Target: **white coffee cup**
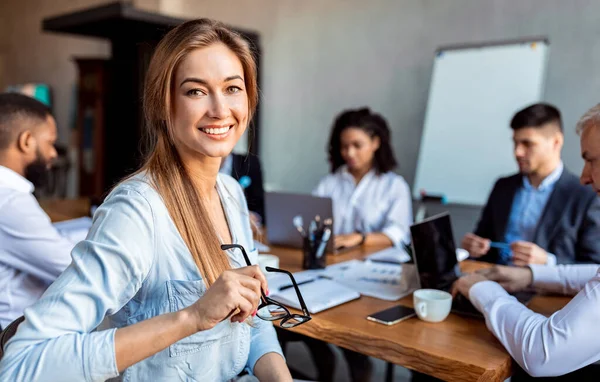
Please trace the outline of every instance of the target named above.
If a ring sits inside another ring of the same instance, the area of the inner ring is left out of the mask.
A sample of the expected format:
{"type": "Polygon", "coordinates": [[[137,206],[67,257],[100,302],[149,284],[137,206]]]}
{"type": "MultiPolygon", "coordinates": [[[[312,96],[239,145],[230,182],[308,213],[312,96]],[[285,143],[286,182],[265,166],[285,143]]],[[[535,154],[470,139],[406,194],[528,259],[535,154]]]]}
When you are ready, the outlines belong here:
{"type": "Polygon", "coordinates": [[[456,248],[456,254],[458,263],[459,262],[466,260],[470,255],[468,251],[462,248],[456,248]]]}
{"type": "Polygon", "coordinates": [[[421,289],[413,292],[413,303],[416,314],[421,319],[428,322],[441,322],[449,315],[452,304],[452,298],[451,294],[444,291],[432,289],[421,289]]]}
{"type": "Polygon", "coordinates": [[[258,263],[261,270],[266,276],[267,273],[266,268],[267,266],[275,268],[279,268],[279,257],[269,254],[259,254],[258,257],[258,263]]]}

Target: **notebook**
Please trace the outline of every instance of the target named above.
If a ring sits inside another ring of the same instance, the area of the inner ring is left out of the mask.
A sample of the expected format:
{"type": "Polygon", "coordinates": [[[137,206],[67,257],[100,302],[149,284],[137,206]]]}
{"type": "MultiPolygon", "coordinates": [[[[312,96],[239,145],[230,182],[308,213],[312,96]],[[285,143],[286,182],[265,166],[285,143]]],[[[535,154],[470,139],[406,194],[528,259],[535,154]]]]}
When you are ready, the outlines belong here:
{"type": "Polygon", "coordinates": [[[396,301],[410,294],[416,287],[416,272],[413,264],[399,264],[385,261],[383,262],[367,260],[363,261],[359,260],[351,260],[326,267],[326,275],[336,282],[345,286],[357,292],[362,295],[368,296],[388,301],[396,301]]]}
{"type": "MultiPolygon", "coordinates": [[[[341,284],[326,278],[322,278],[318,271],[306,271],[293,274],[298,285],[305,303],[310,313],[314,314],[342,304],[360,298],[359,293],[341,284]]],[[[301,308],[295,289],[293,287],[280,290],[279,288],[289,285],[291,281],[287,276],[278,274],[276,275],[268,275],[268,280],[270,292],[269,297],[287,306],[297,309],[301,308]]]]}

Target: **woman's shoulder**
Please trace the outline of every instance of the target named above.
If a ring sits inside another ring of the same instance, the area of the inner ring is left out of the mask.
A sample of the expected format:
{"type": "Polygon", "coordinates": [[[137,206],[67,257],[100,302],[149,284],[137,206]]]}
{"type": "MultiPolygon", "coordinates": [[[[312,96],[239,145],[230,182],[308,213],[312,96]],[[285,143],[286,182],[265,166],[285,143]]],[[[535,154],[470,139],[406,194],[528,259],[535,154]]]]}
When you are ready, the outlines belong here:
{"type": "Polygon", "coordinates": [[[343,180],[345,179],[346,174],[342,169],[338,169],[338,170],[332,173],[330,173],[322,177],[319,183],[319,185],[334,185],[338,184],[343,180]]]}
{"type": "Polygon", "coordinates": [[[400,175],[392,171],[388,171],[379,175],[380,180],[390,187],[398,188],[402,188],[404,190],[408,190],[409,186],[405,179],[400,175]]]}
{"type": "Polygon", "coordinates": [[[336,186],[340,184],[340,176],[337,172],[335,173],[331,173],[324,176],[320,179],[317,185],[313,191],[313,194],[317,196],[330,196],[330,195],[336,187],[336,186]]]}
{"type": "Polygon", "coordinates": [[[106,203],[118,198],[120,196],[125,196],[131,198],[136,198],[145,199],[150,207],[156,203],[162,203],[162,199],[152,184],[150,177],[146,172],[141,172],[131,176],[124,180],[114,187],[105,200],[106,203]]]}

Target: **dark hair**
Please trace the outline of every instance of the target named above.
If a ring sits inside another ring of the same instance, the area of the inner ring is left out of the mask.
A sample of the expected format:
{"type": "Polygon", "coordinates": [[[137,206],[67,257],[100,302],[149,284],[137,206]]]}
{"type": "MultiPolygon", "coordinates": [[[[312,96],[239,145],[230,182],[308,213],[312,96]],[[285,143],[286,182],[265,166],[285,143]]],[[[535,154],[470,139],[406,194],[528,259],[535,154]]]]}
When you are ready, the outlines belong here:
{"type": "Polygon", "coordinates": [[[354,110],[347,110],[338,115],[334,123],[329,140],[328,148],[329,160],[332,174],[345,163],[341,154],[341,133],[346,129],[351,127],[361,129],[371,137],[378,137],[380,141],[380,146],[374,155],[374,167],[377,174],[385,173],[397,167],[397,163],[390,142],[391,138],[389,129],[386,121],[381,115],[373,113],[367,107],[354,110]]]}
{"type": "Polygon", "coordinates": [[[516,130],[527,127],[533,127],[538,128],[544,126],[545,124],[555,122],[562,133],[563,129],[560,111],[555,106],[545,103],[538,103],[527,107],[517,112],[512,119],[510,125],[511,129],[516,130]]]}
{"type": "Polygon", "coordinates": [[[26,119],[44,121],[51,113],[49,108],[42,103],[31,97],[18,93],[0,93],[0,149],[4,149],[8,147],[13,139],[20,131],[19,123],[26,119]]]}

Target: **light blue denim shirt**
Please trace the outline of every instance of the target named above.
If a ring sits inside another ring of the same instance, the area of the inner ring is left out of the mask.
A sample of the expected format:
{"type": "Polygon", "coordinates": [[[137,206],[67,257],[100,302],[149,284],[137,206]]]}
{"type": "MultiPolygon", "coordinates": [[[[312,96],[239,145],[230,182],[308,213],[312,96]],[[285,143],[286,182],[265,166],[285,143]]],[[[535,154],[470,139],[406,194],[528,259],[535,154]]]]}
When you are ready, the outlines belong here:
{"type": "MultiPolygon", "coordinates": [[[[143,173],[117,186],[96,212],[91,230],[86,240],[78,244],[72,252],[73,262],[33,306],[25,310],[26,319],[6,347],[6,352],[0,364],[0,381],[102,381],[119,376],[116,363],[114,338],[116,329],[166,313],[178,311],[194,303],[207,289],[189,251],[173,222],[160,196],[147,182],[143,173]],[[101,324],[107,330],[94,330],[101,324]]],[[[233,378],[245,368],[252,371],[259,358],[270,351],[282,354],[272,323],[254,317],[252,324],[223,321],[211,330],[199,332],[130,367],[121,375],[122,381],[224,381],[233,378]]],[[[257,252],[254,248],[246,203],[242,189],[232,177],[220,174],[217,180],[217,189],[224,207],[233,241],[246,247],[252,263],[257,264],[257,252]]],[[[233,268],[246,266],[240,251],[230,251],[228,255],[233,268]]]]}

